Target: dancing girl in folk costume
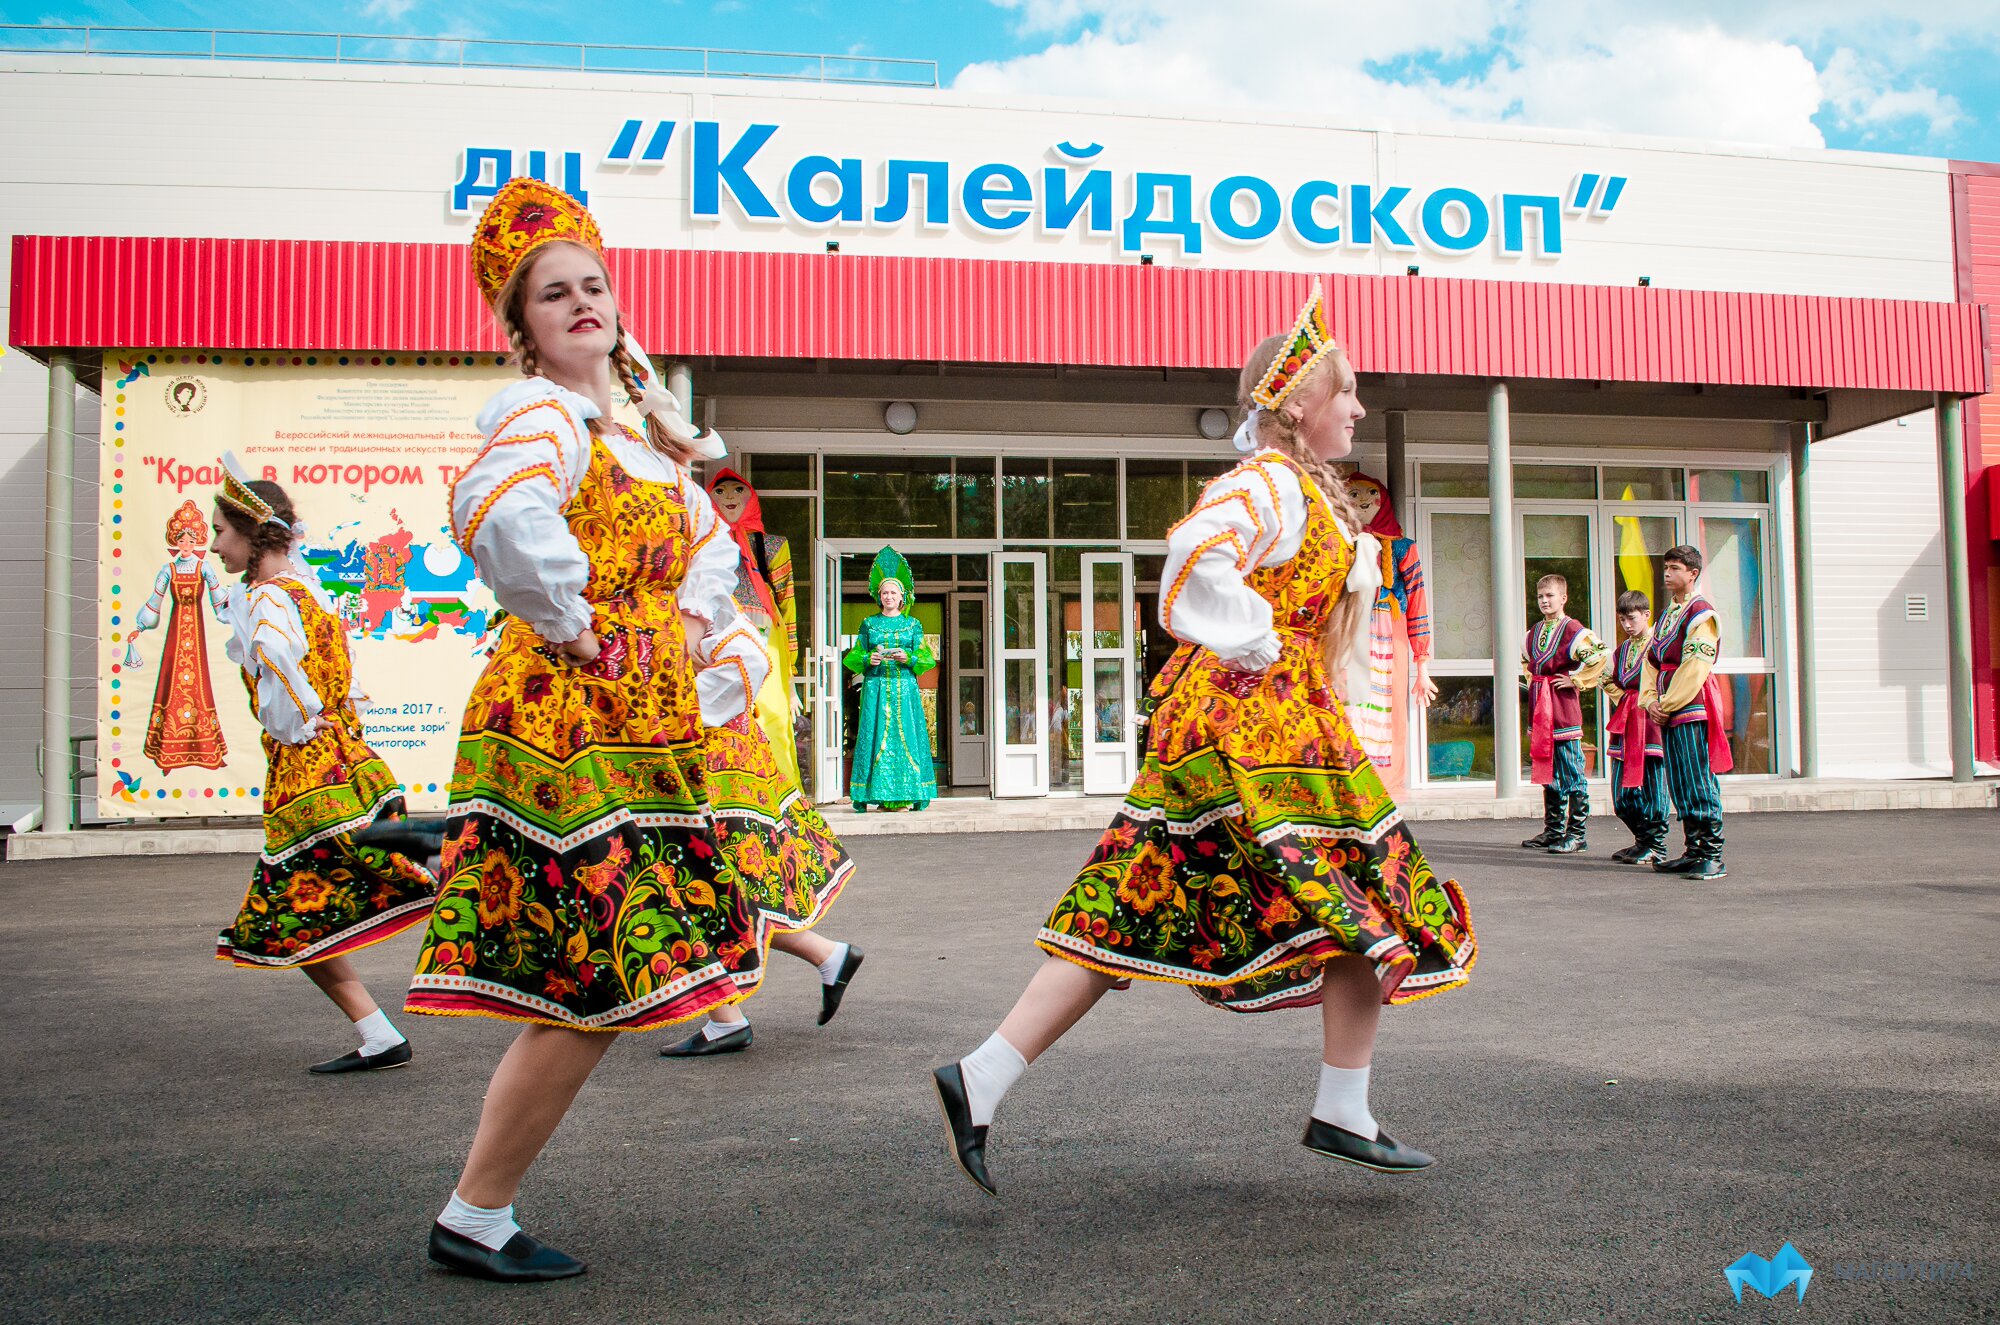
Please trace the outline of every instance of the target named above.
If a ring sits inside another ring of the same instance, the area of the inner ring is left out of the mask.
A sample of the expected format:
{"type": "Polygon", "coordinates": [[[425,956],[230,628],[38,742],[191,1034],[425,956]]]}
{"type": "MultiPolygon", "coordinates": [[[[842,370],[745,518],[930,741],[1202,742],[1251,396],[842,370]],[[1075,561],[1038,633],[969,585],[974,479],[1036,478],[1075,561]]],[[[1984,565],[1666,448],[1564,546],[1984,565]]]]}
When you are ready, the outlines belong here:
{"type": "Polygon", "coordinates": [[[508,616],[466,706],[453,776],[441,890],[406,1005],[409,1011],[526,1022],[493,1076],[462,1176],[430,1236],[430,1257],[453,1271],[507,1282],[581,1274],[585,1265],[518,1230],[511,1207],[521,1180],[616,1035],[684,1021],[753,991],[763,971],[756,916],[722,850],[710,812],[695,662],[710,663],[731,629],[735,549],[685,462],[720,449],[695,433],[668,392],[646,388],[646,356],[622,330],[595,220],[576,200],[538,181],[517,177],[497,193],[473,233],[473,273],[516,353],[524,379],[496,394],[478,419],[487,442],[451,491],[452,529],[508,616]],[[612,422],[614,379],[647,420],[644,436],[612,422]]]}
{"type": "MultiPolygon", "coordinates": [[[[774,669],[771,648],[785,645],[786,631],[759,629],[755,616],[741,611],[698,678],[707,762],[709,799],[720,843],[755,911],[759,943],[814,964],[821,982],[820,1026],[832,1020],[865,956],[859,948],[812,933],[853,871],[851,859],[797,781],[778,760],[769,733],[780,729],[790,741],[789,704],[782,724],[764,724],[762,706],[774,701],[768,679],[774,669]]],[[[706,1057],[749,1049],[753,1032],[739,1004],[716,1005],[702,1029],[661,1051],[663,1058],[706,1057]]],[[[778,618],[769,590],[738,526],[740,559],[734,601],[740,610],[746,593],[757,596],[773,622],[778,618]]],[[[720,475],[711,486],[711,496],[729,486],[720,475]]],[[[718,500],[716,509],[727,518],[731,509],[718,500]]],[[[740,520],[746,507],[734,504],[740,520]]]]}
{"type": "Polygon", "coordinates": [[[877,554],[870,571],[870,592],[882,610],[862,620],[856,639],[843,658],[844,666],[865,678],[850,777],[850,797],[858,814],[872,805],[885,809],[923,810],[936,795],[931,732],[922,707],[922,693],[916,678],[937,666],[936,656],[925,642],[922,626],[905,611],[915,598],[914,576],[905,558],[887,546],[877,554]]]}
{"type": "Polygon", "coordinates": [[[1347,477],[1347,487],[1365,531],[1383,544],[1382,585],[1370,616],[1367,684],[1348,696],[1347,711],[1366,754],[1387,789],[1397,792],[1406,784],[1409,714],[1404,697],[1426,710],[1438,696],[1438,687],[1428,674],[1432,651],[1429,600],[1420,553],[1413,539],[1404,536],[1384,484],[1358,472],[1347,477]]]}
{"type": "Polygon", "coordinates": [[[245,581],[228,599],[228,657],[241,667],[268,761],[264,784],[265,844],[237,919],[218,936],[216,957],[252,969],[301,969],[347,1015],[362,1038],[359,1049],[309,1068],[320,1075],[400,1067],[411,1061],[410,1046],[369,994],[346,956],[424,921],[437,885],[431,873],[402,854],[355,840],[371,824],[403,814],[402,789],[387,766],[365,742],[353,699],[353,672],[344,627],[292,553],[305,531],[287,495],[275,482],[249,480],[230,454],[213,518],[214,550],[226,569],[245,581]]]}
{"type": "Polygon", "coordinates": [[[1208,485],[1194,511],[1169,534],[1160,622],[1182,643],[1157,680],[1144,762],[1123,807],[1037,937],[1049,956],[996,1033],[974,1052],[933,1074],[956,1158],[966,1175],[991,1194],[985,1151],[993,1110],[1012,1082],[1123,977],[1188,985],[1205,1003],[1243,1013],[1320,1004],[1323,1030],[1321,1081],[1303,1143],[1318,1154],[1393,1173],[1423,1168],[1433,1160],[1382,1132],[1367,1106],[1369,1068],[1380,1010],[1465,984],[1477,953],[1467,905],[1456,883],[1436,878],[1355,739],[1328,667],[1366,666],[1367,613],[1377,601],[1379,553],[1329,462],[1349,452],[1361,408],[1350,363],[1332,341],[1318,284],[1292,331],[1257,345],[1242,375],[1241,403],[1249,408],[1237,442],[1250,458],[1208,485]]]}
{"type": "Polygon", "coordinates": [[[1637,589],[1620,592],[1616,602],[1621,637],[1601,686],[1613,708],[1608,724],[1607,750],[1610,761],[1614,813],[1634,835],[1634,845],[1612,853],[1612,860],[1627,864],[1658,864],[1666,860],[1664,849],[1668,831],[1668,793],[1663,765],[1663,735],[1657,719],[1640,705],[1645,656],[1651,642],[1650,599],[1637,589]]]}
{"type": "Polygon", "coordinates": [[[1711,881],[1724,878],[1721,789],[1716,774],[1733,769],[1733,757],[1724,724],[1724,697],[1712,671],[1719,657],[1720,627],[1716,610],[1695,588],[1705,561],[1699,549],[1681,544],[1662,554],[1662,579],[1672,599],[1659,617],[1645,655],[1639,705],[1662,726],[1665,775],[1685,835],[1683,855],[1654,865],[1656,871],[1711,881]]]}
{"type": "Polygon", "coordinates": [[[1562,575],[1548,574],[1537,582],[1537,603],[1543,618],[1529,628],[1523,642],[1521,685],[1527,690],[1530,709],[1531,778],[1544,786],[1544,831],[1521,842],[1522,847],[1569,855],[1585,851],[1589,803],[1583,749],[1581,693],[1597,685],[1609,664],[1609,653],[1597,636],[1579,621],[1567,615],[1568,582],[1562,575]]]}
{"type": "Polygon", "coordinates": [[[205,591],[218,622],[226,622],[226,592],[213,562],[204,555],[209,524],[193,501],[184,501],[169,519],[165,538],[173,556],[157,573],[152,594],[139,611],[122,662],[128,671],[144,665],[136,643],[140,634],[167,621],[166,639],[143,748],[144,754],[165,773],[181,767],[222,768],[227,752],[210,675],[201,600],[205,591]]]}

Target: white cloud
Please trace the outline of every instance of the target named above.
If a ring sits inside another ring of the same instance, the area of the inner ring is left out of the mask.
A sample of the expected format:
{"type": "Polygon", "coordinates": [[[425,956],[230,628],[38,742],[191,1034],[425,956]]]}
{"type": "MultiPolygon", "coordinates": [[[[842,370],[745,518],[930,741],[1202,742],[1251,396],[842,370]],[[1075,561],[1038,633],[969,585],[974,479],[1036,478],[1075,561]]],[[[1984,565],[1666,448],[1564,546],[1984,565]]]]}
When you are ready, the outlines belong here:
{"type": "Polygon", "coordinates": [[[1694,0],[1669,11],[1647,0],[1416,0],[1367,7],[1340,0],[991,0],[1018,13],[1020,33],[1048,44],[1019,58],[968,65],[953,86],[977,93],[1065,95],[1141,101],[1179,108],[1274,109],[1399,122],[1484,121],[1811,146],[1824,144],[1815,118],[1830,109],[1843,128],[1904,132],[1917,125],[1936,137],[1964,119],[1958,104],[1912,74],[1909,68],[1953,40],[1995,43],[1991,0],[1928,0],[1922,24],[1885,11],[1878,0],[1694,0]],[[1820,68],[1807,53],[1844,36],[1853,38],[1820,68]]]}

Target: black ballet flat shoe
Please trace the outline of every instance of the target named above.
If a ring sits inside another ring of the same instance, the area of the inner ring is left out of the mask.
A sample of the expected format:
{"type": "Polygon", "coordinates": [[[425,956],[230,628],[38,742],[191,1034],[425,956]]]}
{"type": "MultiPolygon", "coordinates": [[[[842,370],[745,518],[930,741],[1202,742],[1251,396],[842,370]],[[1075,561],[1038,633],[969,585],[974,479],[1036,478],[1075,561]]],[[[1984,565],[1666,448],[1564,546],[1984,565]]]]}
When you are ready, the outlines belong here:
{"type": "Polygon", "coordinates": [[[1386,1173],[1415,1172],[1431,1166],[1435,1161],[1430,1154],[1402,1145],[1380,1129],[1374,1140],[1311,1117],[1301,1143],[1314,1153],[1386,1173]]]}
{"type": "Polygon", "coordinates": [[[833,1018],[839,1009],[847,986],[865,959],[865,954],[857,947],[850,945],[833,983],[822,985],[822,1005],[817,1021],[817,1025],[824,1026],[833,1018]]]}
{"type": "Polygon", "coordinates": [[[406,1040],[397,1045],[373,1055],[365,1055],[358,1049],[334,1059],[309,1066],[308,1071],[314,1074],[336,1074],[361,1071],[385,1070],[407,1066],[413,1059],[411,1044],[406,1040]]]}
{"type": "Polygon", "coordinates": [[[1636,863],[1645,850],[1639,843],[1634,844],[1611,853],[1611,859],[1615,862],[1628,865],[1636,863]]]}
{"type": "Polygon", "coordinates": [[[1713,881],[1727,877],[1727,871],[1720,860],[1704,860],[1694,863],[1691,868],[1683,872],[1684,876],[1690,880],[1713,881]]]}
{"type": "Polygon", "coordinates": [[[962,1070],[957,1062],[935,1070],[933,1076],[942,1114],[950,1132],[954,1160],[969,1179],[988,1195],[997,1197],[997,1190],[987,1172],[984,1151],[989,1127],[973,1125],[962,1070]]]}
{"type": "Polygon", "coordinates": [[[438,1223],[430,1231],[428,1258],[450,1272],[502,1283],[543,1282],[585,1274],[586,1264],[544,1244],[524,1232],[517,1231],[501,1249],[491,1249],[438,1223]]]}
{"type": "Polygon", "coordinates": [[[751,1047],[753,1036],[751,1025],[746,1022],[741,1029],[716,1038],[709,1038],[702,1029],[692,1035],[659,1051],[659,1056],[668,1058],[697,1057],[741,1052],[751,1047]]]}
{"type": "Polygon", "coordinates": [[[1655,847],[1648,847],[1635,856],[1629,863],[1638,866],[1658,866],[1666,862],[1667,858],[1663,850],[1655,847]]]}
{"type": "Polygon", "coordinates": [[[1699,861],[1684,855],[1676,858],[1654,863],[1653,868],[1657,873],[1674,874],[1688,874],[1698,867],[1699,861]]]}

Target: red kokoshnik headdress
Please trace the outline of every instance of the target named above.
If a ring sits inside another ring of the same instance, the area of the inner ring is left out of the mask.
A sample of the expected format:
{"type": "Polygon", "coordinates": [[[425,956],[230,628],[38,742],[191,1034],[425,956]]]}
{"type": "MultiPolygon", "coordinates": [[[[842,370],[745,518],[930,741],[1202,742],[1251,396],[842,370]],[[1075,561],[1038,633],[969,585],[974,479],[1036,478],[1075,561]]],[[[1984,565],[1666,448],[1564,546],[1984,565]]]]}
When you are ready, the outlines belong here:
{"type": "MultiPolygon", "coordinates": [[[[780,621],[774,595],[760,567],[750,535],[765,533],[761,510],[761,502],[753,486],[733,469],[723,467],[708,483],[707,488],[712,500],[717,486],[726,481],[733,481],[743,486],[747,492],[743,509],[737,520],[729,525],[732,537],[739,550],[741,564],[754,592],[765,609],[769,620],[774,623],[780,621]]],[[[722,515],[718,504],[717,515],[722,515]]]]}

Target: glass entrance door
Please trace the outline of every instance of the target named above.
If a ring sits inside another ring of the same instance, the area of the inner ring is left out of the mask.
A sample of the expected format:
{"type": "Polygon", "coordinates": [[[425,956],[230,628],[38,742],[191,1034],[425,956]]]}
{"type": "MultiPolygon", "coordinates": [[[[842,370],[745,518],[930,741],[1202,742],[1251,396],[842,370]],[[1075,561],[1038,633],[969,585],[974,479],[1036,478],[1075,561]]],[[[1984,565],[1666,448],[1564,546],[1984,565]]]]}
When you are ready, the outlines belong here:
{"type": "Polygon", "coordinates": [[[945,694],[956,702],[940,706],[940,718],[949,733],[951,786],[984,786],[990,784],[988,723],[989,679],[986,650],[988,634],[988,593],[953,593],[948,602],[949,642],[947,646],[952,666],[952,689],[945,694]]]}
{"type": "Polygon", "coordinates": [[[1082,724],[1083,791],[1088,795],[1125,793],[1136,774],[1136,743],[1131,698],[1135,675],[1135,638],[1133,608],[1133,559],[1130,553],[1085,553],[1081,558],[1082,605],[1081,666],[1083,693],[1082,712],[1073,718],[1082,724]]]}
{"type": "Polygon", "coordinates": [[[1048,742],[1049,677],[1047,553],[1014,551],[991,553],[992,644],[995,667],[990,689],[993,789],[995,797],[1046,796],[1051,788],[1048,742]]]}
{"type": "Polygon", "coordinates": [[[843,721],[841,702],[845,679],[842,665],[840,552],[823,544],[818,567],[811,695],[814,731],[814,800],[824,804],[846,799],[847,791],[842,765],[843,721]]]}

